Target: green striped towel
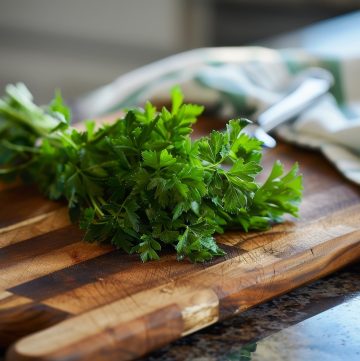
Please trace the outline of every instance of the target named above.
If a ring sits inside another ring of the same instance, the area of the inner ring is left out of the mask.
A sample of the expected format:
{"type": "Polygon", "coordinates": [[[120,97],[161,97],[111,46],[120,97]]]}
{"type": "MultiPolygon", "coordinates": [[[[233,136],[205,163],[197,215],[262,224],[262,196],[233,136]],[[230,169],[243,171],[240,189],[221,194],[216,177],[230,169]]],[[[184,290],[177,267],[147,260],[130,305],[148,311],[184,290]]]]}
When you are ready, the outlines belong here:
{"type": "Polygon", "coordinates": [[[360,185],[360,57],[342,58],[319,56],[300,50],[274,50],[258,47],[227,47],[198,49],[172,56],[143,67],[122,76],[110,84],[99,89],[81,99],[75,107],[80,117],[83,113],[88,117],[103,115],[120,109],[139,105],[148,99],[166,98],[170,89],[176,84],[181,85],[187,99],[210,107],[229,117],[244,116],[251,116],[254,112],[263,110],[281,98],[294,76],[299,72],[311,66],[322,67],[331,71],[335,79],[335,85],[329,94],[311,108],[301,114],[294,123],[281,126],[276,130],[278,136],[290,142],[321,150],[346,178],[360,185]],[[222,79],[221,74],[229,75],[229,71],[237,79],[236,84],[226,81],[226,75],[222,79]]]}

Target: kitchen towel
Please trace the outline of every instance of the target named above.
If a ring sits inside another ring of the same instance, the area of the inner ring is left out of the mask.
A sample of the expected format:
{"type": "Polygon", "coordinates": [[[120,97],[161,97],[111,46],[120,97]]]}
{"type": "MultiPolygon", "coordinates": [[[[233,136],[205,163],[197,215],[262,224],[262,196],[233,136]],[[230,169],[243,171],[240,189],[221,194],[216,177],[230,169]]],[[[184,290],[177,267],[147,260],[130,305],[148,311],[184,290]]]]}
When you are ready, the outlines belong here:
{"type": "Polygon", "coordinates": [[[317,55],[297,49],[275,50],[259,47],[227,47],[197,49],[169,57],[138,69],[120,77],[113,82],[80,99],[74,106],[79,118],[83,115],[94,117],[114,112],[120,109],[141,105],[148,99],[163,99],[168,97],[169,91],[174,85],[179,84],[185,94],[186,99],[202,104],[226,117],[246,116],[251,118],[254,113],[265,109],[278,100],[284,95],[296,74],[309,67],[315,66],[325,68],[333,74],[335,82],[330,94],[326,95],[316,104],[301,114],[294,122],[280,126],[275,131],[278,137],[302,146],[319,149],[338,169],[348,179],[360,185],[360,56],[342,57],[317,55]]]}

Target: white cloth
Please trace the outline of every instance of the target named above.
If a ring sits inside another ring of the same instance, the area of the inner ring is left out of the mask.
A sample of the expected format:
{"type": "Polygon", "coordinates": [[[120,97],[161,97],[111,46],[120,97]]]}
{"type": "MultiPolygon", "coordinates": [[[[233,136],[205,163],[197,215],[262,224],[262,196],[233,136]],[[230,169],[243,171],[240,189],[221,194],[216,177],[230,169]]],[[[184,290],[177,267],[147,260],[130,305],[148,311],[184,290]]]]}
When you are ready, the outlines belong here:
{"type": "Polygon", "coordinates": [[[283,50],[279,51],[256,47],[236,47],[234,48],[211,48],[194,50],[167,58],[131,72],[119,78],[112,83],[83,98],[77,105],[78,113],[94,116],[99,116],[126,107],[136,106],[148,99],[161,98],[168,96],[170,88],[176,84],[181,86],[188,100],[220,109],[230,117],[249,116],[256,111],[264,109],[279,99],[298,72],[310,66],[317,66],[325,68],[332,72],[336,82],[330,94],[325,97],[311,108],[301,114],[294,123],[281,126],[276,131],[278,136],[290,142],[321,150],[324,154],[346,178],[360,185],[360,56],[352,55],[351,59],[344,59],[315,55],[299,50],[283,50]],[[231,72],[232,82],[226,75],[231,72]]]}

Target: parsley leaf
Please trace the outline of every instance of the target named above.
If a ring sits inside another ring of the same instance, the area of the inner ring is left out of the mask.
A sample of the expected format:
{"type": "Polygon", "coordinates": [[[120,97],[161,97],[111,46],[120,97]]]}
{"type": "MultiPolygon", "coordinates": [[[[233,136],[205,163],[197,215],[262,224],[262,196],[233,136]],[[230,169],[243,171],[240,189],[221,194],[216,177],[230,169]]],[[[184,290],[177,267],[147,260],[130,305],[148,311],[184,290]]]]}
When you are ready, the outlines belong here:
{"type": "Polygon", "coordinates": [[[142,262],[159,259],[163,247],[173,247],[180,259],[187,258],[194,262],[202,262],[224,254],[213,235],[234,227],[247,231],[268,228],[274,222],[278,222],[285,213],[298,217],[298,207],[302,193],[302,182],[296,163],[287,174],[279,162],[275,162],[269,177],[262,185],[255,180],[261,171],[262,144],[259,140],[249,137],[243,130],[250,122],[245,119],[231,119],[224,132],[213,131],[207,136],[194,141],[190,137],[193,125],[203,110],[202,106],[191,104],[183,104],[183,95],[177,86],[172,92],[172,110],[164,108],[159,111],[148,101],[143,109],[130,109],[123,118],[97,129],[94,122],[86,121],[86,131],[80,132],[71,126],[71,113],[64,103],[59,91],[48,107],[39,107],[33,103],[32,95],[23,84],[7,86],[5,95],[0,100],[0,180],[8,181],[20,176],[26,182],[37,184],[41,191],[51,199],[64,199],[68,201],[70,217],[85,231],[85,240],[91,242],[107,242],[129,253],[139,253],[142,262]]]}

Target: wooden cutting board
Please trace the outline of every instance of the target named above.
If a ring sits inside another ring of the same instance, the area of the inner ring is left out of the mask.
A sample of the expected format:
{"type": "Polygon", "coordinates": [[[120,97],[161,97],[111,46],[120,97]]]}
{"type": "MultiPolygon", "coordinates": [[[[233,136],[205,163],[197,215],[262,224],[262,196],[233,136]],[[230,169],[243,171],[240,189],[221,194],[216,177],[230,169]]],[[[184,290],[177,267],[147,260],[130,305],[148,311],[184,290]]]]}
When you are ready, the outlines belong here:
{"type": "Polygon", "coordinates": [[[248,233],[230,232],[217,238],[227,252],[227,256],[205,264],[192,264],[186,261],[178,262],[172,253],[164,254],[161,260],[142,264],[136,255],[124,255],[108,246],[91,245],[81,242],[82,235],[76,226],[69,225],[65,204],[48,201],[28,186],[16,185],[11,188],[1,185],[0,199],[0,342],[3,348],[10,345],[6,360],[131,360],[179,338],[323,276],[360,258],[360,189],[342,178],[320,154],[281,144],[276,149],[265,153],[265,169],[276,159],[282,160],[287,167],[297,160],[304,175],[305,193],[299,220],[289,219],[266,232],[248,233]]]}

